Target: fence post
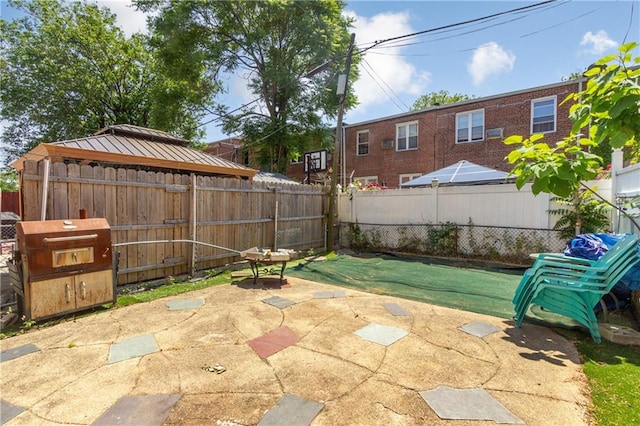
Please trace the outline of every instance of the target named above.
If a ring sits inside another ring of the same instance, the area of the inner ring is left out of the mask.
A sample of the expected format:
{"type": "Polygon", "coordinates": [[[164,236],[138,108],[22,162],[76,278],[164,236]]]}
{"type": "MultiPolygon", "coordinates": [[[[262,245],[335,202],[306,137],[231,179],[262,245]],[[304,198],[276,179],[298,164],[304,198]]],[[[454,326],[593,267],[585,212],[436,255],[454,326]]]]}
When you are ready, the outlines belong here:
{"type": "MultiPolygon", "coordinates": [[[[193,172],[191,175],[191,195],[192,195],[189,227],[189,231],[190,237],[192,241],[197,241],[197,195],[196,176],[193,172]]],[[[196,244],[193,242],[191,242],[191,248],[189,256],[189,261],[190,275],[193,276],[195,275],[196,265],[196,244]]]]}
{"type": "Polygon", "coordinates": [[[278,242],[278,222],[279,206],[278,193],[278,189],[276,186],[274,189],[275,204],[274,223],[274,238],[273,251],[277,250],[278,242]]]}

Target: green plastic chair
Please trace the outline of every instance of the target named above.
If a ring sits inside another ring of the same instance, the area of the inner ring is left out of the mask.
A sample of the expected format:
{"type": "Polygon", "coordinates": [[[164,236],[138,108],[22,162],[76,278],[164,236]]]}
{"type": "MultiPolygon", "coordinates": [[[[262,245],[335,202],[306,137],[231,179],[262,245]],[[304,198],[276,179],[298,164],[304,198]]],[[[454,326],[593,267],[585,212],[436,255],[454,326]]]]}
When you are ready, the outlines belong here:
{"type": "Polygon", "coordinates": [[[638,236],[629,235],[623,238],[598,260],[594,261],[586,259],[565,256],[561,254],[540,254],[531,268],[526,271],[514,295],[513,302],[518,312],[519,306],[532,297],[532,293],[540,282],[541,278],[546,275],[552,275],[556,277],[566,277],[566,285],[589,286],[593,280],[594,285],[605,280],[616,266],[624,261],[627,257],[637,255],[638,236]],[[588,274],[589,281],[582,280],[578,283],[572,283],[574,279],[584,278],[588,274]]]}
{"type": "Polygon", "coordinates": [[[597,261],[591,261],[584,259],[568,257],[556,257],[549,261],[549,255],[538,259],[530,269],[526,271],[515,293],[513,300],[516,315],[528,306],[538,286],[544,285],[551,279],[555,285],[563,285],[571,287],[591,288],[598,290],[607,285],[610,277],[616,270],[638,255],[637,247],[638,237],[634,236],[627,236],[615,245],[597,261]]]}
{"type": "Polygon", "coordinates": [[[628,236],[622,239],[597,261],[578,260],[566,257],[562,259],[552,256],[538,259],[530,269],[526,271],[513,299],[514,305],[516,326],[520,326],[530,306],[534,304],[544,309],[573,319],[588,328],[595,343],[601,343],[601,338],[594,308],[603,296],[610,292],[614,285],[636,264],[640,262],[637,236],[628,236]]]}

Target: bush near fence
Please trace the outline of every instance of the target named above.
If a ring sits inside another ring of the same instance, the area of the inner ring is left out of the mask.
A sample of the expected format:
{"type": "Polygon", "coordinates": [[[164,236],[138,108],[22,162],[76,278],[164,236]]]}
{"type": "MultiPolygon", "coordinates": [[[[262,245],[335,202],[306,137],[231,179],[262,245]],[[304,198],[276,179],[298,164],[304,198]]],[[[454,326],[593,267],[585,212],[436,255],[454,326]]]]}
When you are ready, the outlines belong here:
{"type": "Polygon", "coordinates": [[[354,249],[369,250],[385,250],[445,257],[457,257],[489,260],[524,265],[530,265],[533,261],[530,257],[530,253],[551,252],[560,252],[566,247],[566,241],[560,239],[557,231],[541,229],[485,226],[476,226],[471,223],[464,225],[451,223],[437,224],[404,224],[398,225],[354,223],[342,222],[340,226],[340,245],[354,249]]]}

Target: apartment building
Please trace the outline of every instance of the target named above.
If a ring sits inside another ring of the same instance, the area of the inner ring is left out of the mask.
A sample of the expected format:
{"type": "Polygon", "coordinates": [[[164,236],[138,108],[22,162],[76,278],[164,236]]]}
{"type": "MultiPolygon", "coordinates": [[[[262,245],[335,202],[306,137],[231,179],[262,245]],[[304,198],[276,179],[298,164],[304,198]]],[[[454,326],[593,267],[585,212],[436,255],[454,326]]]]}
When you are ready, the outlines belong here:
{"type": "Polygon", "coordinates": [[[425,174],[463,160],[503,171],[509,171],[511,167],[505,159],[513,147],[503,144],[504,139],[512,134],[527,137],[535,133],[544,133],[547,143],[558,141],[569,134],[572,124],[568,117],[571,102],[562,103],[568,95],[580,91],[586,80],[580,79],[445,105],[436,105],[424,110],[414,111],[345,126],[344,151],[341,156],[344,164],[341,168],[342,181],[358,180],[362,183],[377,182],[396,189],[403,183],[425,174]]]}

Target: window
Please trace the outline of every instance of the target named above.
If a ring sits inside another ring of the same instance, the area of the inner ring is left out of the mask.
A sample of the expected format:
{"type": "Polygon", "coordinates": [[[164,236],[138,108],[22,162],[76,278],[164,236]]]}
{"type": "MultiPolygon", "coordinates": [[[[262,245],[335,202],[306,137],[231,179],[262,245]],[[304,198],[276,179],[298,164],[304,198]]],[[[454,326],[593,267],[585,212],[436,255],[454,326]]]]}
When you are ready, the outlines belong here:
{"type": "Polygon", "coordinates": [[[296,157],[291,159],[291,164],[298,164],[302,163],[303,158],[302,155],[298,154],[296,157]]]}
{"type": "Polygon", "coordinates": [[[484,140],[484,110],[474,111],[456,114],[456,143],[461,143],[481,141],[484,140]]]}
{"type": "Polygon", "coordinates": [[[402,184],[410,181],[419,177],[423,175],[424,174],[418,173],[415,173],[411,174],[400,174],[399,177],[399,182],[401,186],[402,184]]]}
{"type": "Polygon", "coordinates": [[[404,123],[396,125],[396,151],[414,150],[417,149],[418,135],[418,122],[413,122],[411,123],[404,123]]]}
{"type": "Polygon", "coordinates": [[[556,96],[551,97],[532,100],[531,105],[531,134],[540,133],[556,132],[556,96]]]}
{"type": "Polygon", "coordinates": [[[369,131],[367,130],[365,131],[361,131],[357,132],[357,155],[360,156],[369,154],[369,131]]]}

